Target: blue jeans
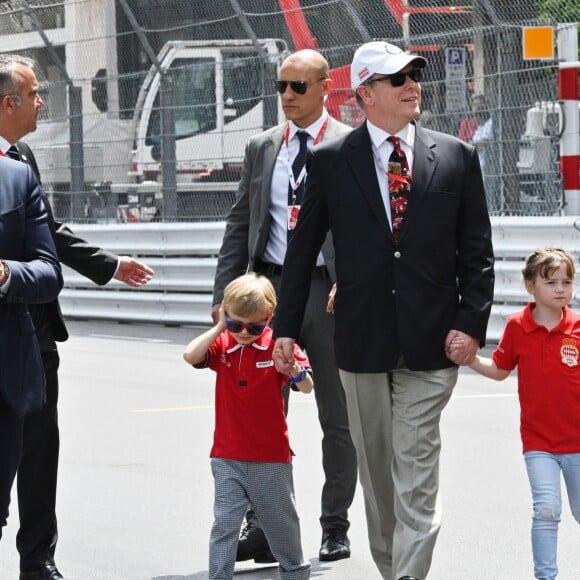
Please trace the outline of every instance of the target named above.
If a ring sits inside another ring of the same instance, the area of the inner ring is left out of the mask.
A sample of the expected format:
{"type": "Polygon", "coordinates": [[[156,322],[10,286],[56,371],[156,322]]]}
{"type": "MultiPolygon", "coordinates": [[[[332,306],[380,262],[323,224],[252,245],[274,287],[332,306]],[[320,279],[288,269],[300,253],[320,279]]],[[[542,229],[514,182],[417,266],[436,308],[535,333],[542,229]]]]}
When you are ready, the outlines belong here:
{"type": "Polygon", "coordinates": [[[541,580],[554,580],[558,574],[557,559],[557,534],[562,508],[560,472],[563,474],[572,513],[575,519],[580,523],[580,453],[568,454],[557,454],[535,451],[529,451],[524,454],[528,476],[531,488],[533,501],[533,514],[531,535],[535,578],[541,580]]]}

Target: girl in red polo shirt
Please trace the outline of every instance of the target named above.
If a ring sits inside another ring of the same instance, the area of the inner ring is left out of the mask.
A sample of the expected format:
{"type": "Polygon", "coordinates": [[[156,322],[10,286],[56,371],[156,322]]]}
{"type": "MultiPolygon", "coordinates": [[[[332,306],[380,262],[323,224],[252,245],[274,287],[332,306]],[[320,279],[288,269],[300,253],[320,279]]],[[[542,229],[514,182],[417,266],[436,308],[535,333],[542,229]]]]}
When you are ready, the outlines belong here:
{"type": "Polygon", "coordinates": [[[214,520],[210,538],[209,580],[233,579],[240,526],[250,503],[259,519],[274,557],[279,563],[279,572],[281,580],[308,580],[311,564],[303,557],[299,522],[294,496],[291,458],[293,454],[290,447],[284,407],[283,389],[289,382],[292,389],[308,393],[314,388],[308,361],[299,347],[295,347],[295,360],[290,376],[278,372],[275,368],[272,353],[274,342],[269,324],[276,305],[275,289],[267,278],[253,273],[239,277],[226,286],[218,324],[190,342],[183,355],[186,361],[198,368],[210,368],[216,372],[215,419],[214,441],[210,456],[215,489],[214,520]]]}
{"type": "Polygon", "coordinates": [[[484,376],[497,380],[504,380],[517,365],[518,369],[518,387],[521,410],[521,433],[525,461],[533,498],[532,539],[535,579],[552,580],[557,577],[557,535],[562,507],[560,478],[563,473],[572,514],[580,523],[580,316],[569,309],[568,304],[572,300],[575,269],[573,257],[563,249],[556,247],[540,248],[528,256],[522,272],[526,290],[534,299],[524,310],[513,315],[508,320],[503,335],[491,359],[477,356],[470,367],[484,376]]]}

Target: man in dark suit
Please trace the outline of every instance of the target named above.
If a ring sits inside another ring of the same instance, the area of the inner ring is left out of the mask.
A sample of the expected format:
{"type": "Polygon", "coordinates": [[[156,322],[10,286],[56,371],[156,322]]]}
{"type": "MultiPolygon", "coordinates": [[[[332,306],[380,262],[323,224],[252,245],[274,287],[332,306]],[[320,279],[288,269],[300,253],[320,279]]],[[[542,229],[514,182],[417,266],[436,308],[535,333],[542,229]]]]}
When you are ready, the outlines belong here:
{"type": "MultiPolygon", "coordinates": [[[[68,335],[57,299],[45,304],[32,306],[31,311],[40,345],[46,378],[47,401],[43,408],[27,417],[24,422],[24,444],[17,480],[20,526],[17,536],[17,546],[20,553],[20,580],[57,580],[63,577],[55,565],[54,556],[57,539],[57,523],[55,511],[59,447],[59,436],[57,406],[59,357],[55,341],[66,341],[68,335]]],[[[29,147],[18,139],[36,129],[37,116],[43,102],[38,93],[38,84],[32,59],[13,55],[0,55],[0,152],[31,165],[40,182],[40,174],[33,154],[29,147]]],[[[60,261],[101,286],[115,278],[133,287],[138,287],[150,281],[153,272],[148,266],[130,257],[117,255],[93,245],[78,237],[65,225],[54,220],[48,199],[43,198],[49,214],[49,224],[60,261]]]]}
{"type": "Polygon", "coordinates": [[[311,151],[304,204],[284,263],[275,327],[277,338],[274,361],[283,373],[292,359],[291,347],[299,335],[310,284],[309,273],[328,230],[334,239],[337,284],[334,303],[335,321],[335,351],[346,396],[351,433],[357,452],[372,556],[384,579],[426,579],[441,518],[439,488],[440,416],[453,391],[459,371],[455,363],[468,364],[484,341],[493,297],[494,274],[490,224],[477,150],[453,137],[414,125],[420,111],[421,88],[420,77],[427,60],[384,42],[370,42],[357,49],[351,68],[352,88],[368,119],[361,127],[311,151]],[[454,335],[464,338],[463,349],[448,360],[446,351],[454,335]]]}
{"type": "MultiPolygon", "coordinates": [[[[301,50],[289,56],[281,65],[276,87],[280,95],[283,110],[288,121],[251,138],[246,147],[243,170],[236,201],[229,214],[216,272],[212,312],[215,321],[223,296],[224,288],[230,281],[249,270],[265,275],[278,287],[288,239],[292,234],[300,206],[305,177],[304,165],[306,149],[314,143],[326,140],[352,130],[328,115],[324,105],[332,86],[327,60],[315,50],[301,50]],[[303,142],[301,159],[301,133],[303,142]]],[[[307,351],[313,371],[319,419],[323,434],[322,450],[325,481],[322,492],[321,511],[322,540],[319,556],[321,560],[335,560],[350,557],[350,545],[347,534],[349,524],[347,512],[353,500],[356,484],[356,454],[350,438],[344,393],[334,361],[332,338],[334,327],[333,317],[324,312],[328,293],[334,279],[334,252],[331,241],[327,239],[309,274],[308,312],[300,331],[300,343],[307,351]]],[[[263,533],[251,516],[238,546],[238,560],[253,559],[258,562],[274,561],[263,533]]]]}
{"type": "Polygon", "coordinates": [[[40,350],[27,305],[54,300],[62,286],[62,276],[55,248],[47,222],[47,212],[42,202],[40,187],[30,168],[0,156],[0,538],[7,519],[11,489],[21,454],[24,416],[42,407],[45,397],[45,382],[40,350]]]}

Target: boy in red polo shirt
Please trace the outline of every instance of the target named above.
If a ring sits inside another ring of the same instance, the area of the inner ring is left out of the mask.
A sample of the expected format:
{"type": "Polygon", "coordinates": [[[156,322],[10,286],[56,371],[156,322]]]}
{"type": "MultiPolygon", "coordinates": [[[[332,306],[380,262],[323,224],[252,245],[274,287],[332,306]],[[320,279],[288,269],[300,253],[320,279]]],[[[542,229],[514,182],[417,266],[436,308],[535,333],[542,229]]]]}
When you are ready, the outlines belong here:
{"type": "Polygon", "coordinates": [[[218,324],[190,342],[183,355],[185,360],[197,368],[210,368],[216,372],[215,422],[214,441],[210,456],[215,488],[214,521],[210,538],[209,579],[233,579],[239,530],[250,503],[262,525],[272,552],[279,564],[280,579],[285,580],[305,580],[310,578],[310,563],[303,557],[298,516],[294,497],[290,443],[284,410],[283,389],[289,382],[292,389],[308,393],[314,388],[308,360],[299,348],[295,348],[295,360],[290,377],[277,371],[273,363],[272,352],[274,345],[270,323],[276,304],[275,289],[267,278],[252,273],[237,278],[226,287],[218,324]]]}
{"type": "Polygon", "coordinates": [[[563,473],[572,514],[580,524],[580,317],[567,307],[572,298],[575,270],[573,257],[562,248],[539,248],[527,257],[522,273],[526,289],[534,299],[524,310],[511,316],[508,320],[501,340],[491,359],[477,356],[470,367],[485,376],[497,380],[504,380],[517,365],[518,369],[518,386],[521,411],[521,433],[524,455],[533,498],[532,543],[535,579],[554,580],[557,575],[557,535],[562,507],[560,478],[563,473]]]}

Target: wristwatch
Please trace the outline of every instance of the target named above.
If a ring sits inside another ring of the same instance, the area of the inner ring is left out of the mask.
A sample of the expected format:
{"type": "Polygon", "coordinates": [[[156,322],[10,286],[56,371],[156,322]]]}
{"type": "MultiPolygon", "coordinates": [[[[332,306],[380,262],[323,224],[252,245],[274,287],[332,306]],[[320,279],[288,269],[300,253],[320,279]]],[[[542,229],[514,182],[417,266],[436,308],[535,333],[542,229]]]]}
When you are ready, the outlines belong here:
{"type": "Polygon", "coordinates": [[[289,378],[290,382],[294,384],[302,382],[305,378],[307,372],[304,366],[300,366],[300,372],[298,376],[294,377],[290,374],[289,378]]]}

